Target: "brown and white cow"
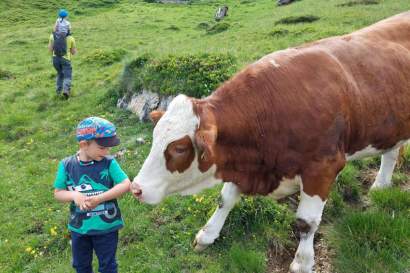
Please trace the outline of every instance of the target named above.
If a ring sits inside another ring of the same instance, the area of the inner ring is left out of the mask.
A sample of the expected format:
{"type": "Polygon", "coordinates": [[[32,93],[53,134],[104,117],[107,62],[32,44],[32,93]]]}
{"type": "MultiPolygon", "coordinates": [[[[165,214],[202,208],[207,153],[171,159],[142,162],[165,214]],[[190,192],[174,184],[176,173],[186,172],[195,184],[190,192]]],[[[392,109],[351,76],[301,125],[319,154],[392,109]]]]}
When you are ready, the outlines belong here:
{"type": "Polygon", "coordinates": [[[389,187],[399,148],[410,138],[410,12],[405,12],[348,35],[335,37],[273,53],[248,66],[220,87],[206,99],[195,99],[180,95],[174,99],[165,113],[153,112],[151,116],[155,123],[151,151],[132,185],[133,194],[142,202],[157,204],[169,194],[193,194],[220,183],[225,183],[221,192],[223,202],[196,236],[196,249],[202,249],[213,243],[218,236],[226,218],[241,194],[272,195],[276,200],[300,190],[301,196],[297,214],[297,225],[300,230],[300,243],[290,268],[292,272],[311,272],[314,265],[313,236],[320,222],[323,209],[333,182],[347,161],[371,155],[382,154],[381,166],[372,188],[389,187]]]}

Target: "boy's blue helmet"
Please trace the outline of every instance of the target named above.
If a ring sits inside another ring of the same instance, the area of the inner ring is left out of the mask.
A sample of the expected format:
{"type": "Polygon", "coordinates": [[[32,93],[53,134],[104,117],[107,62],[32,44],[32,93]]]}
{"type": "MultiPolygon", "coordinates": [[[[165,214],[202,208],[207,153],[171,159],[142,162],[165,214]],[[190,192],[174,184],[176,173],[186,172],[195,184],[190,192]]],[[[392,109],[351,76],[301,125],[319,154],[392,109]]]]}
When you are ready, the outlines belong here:
{"type": "Polygon", "coordinates": [[[120,143],[120,139],[116,135],[116,127],[109,121],[102,118],[96,117],[88,117],[80,122],[77,127],[76,132],[76,137],[78,141],[87,140],[94,140],[100,145],[105,147],[109,147],[116,146],[120,143]]]}
{"type": "Polygon", "coordinates": [[[63,18],[68,16],[68,11],[64,9],[60,9],[58,15],[58,16],[63,18]]]}

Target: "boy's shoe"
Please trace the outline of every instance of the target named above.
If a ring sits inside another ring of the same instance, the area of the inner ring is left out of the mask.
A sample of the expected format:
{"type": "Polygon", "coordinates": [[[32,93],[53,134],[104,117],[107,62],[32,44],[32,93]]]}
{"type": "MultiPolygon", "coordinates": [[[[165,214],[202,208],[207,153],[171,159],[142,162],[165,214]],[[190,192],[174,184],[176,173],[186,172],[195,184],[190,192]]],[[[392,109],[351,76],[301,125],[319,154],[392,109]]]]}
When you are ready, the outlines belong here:
{"type": "Polygon", "coordinates": [[[61,94],[62,90],[63,89],[56,89],[56,94],[59,95],[61,94]]]}

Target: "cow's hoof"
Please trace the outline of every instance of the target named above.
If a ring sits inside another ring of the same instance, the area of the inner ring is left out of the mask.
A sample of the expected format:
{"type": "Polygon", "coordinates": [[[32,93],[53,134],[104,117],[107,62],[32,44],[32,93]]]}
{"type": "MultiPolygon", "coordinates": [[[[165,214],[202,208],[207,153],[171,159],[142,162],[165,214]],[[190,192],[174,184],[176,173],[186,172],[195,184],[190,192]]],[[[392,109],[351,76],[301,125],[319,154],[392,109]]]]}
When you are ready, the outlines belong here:
{"type": "Polygon", "coordinates": [[[193,243],[194,251],[199,252],[201,252],[207,248],[209,246],[206,244],[200,244],[196,238],[193,243]]]}
{"type": "Polygon", "coordinates": [[[313,272],[310,266],[305,266],[297,262],[293,261],[290,266],[290,272],[293,273],[311,273],[313,272]]]}

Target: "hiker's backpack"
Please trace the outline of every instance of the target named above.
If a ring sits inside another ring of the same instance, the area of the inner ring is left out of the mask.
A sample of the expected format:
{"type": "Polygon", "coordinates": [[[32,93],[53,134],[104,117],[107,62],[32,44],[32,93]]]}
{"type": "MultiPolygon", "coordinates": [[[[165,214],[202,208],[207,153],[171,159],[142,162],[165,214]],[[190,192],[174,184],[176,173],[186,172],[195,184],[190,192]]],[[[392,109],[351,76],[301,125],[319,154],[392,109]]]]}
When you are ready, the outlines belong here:
{"type": "Polygon", "coordinates": [[[66,33],[55,33],[54,31],[53,35],[54,39],[53,47],[53,51],[56,56],[62,56],[66,55],[67,51],[66,37],[67,37],[66,33]]]}

